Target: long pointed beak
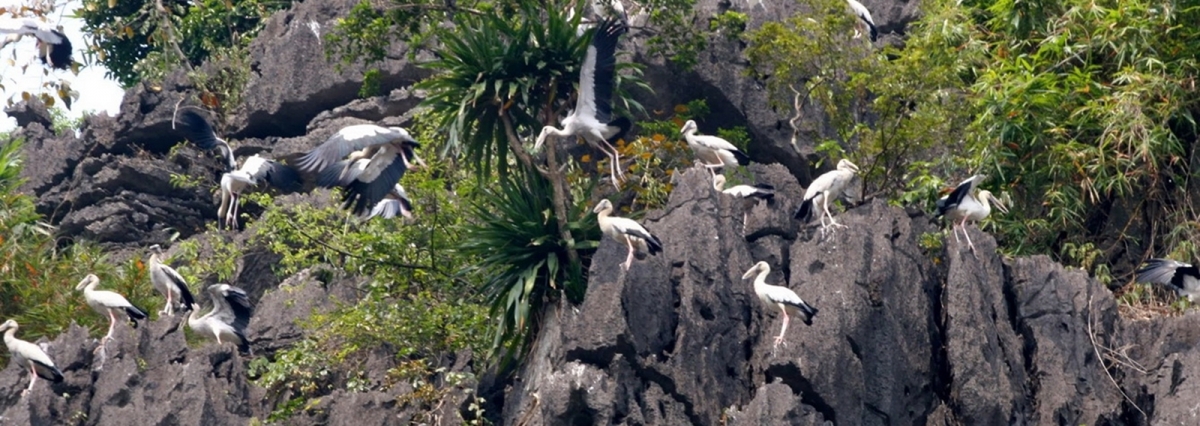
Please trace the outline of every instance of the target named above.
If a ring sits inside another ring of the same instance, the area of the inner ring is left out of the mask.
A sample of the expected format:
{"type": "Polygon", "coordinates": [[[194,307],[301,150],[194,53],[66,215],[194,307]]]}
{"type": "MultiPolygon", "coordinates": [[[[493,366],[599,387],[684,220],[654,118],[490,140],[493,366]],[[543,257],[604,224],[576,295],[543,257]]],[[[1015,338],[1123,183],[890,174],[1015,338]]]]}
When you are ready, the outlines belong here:
{"type": "Polygon", "coordinates": [[[1007,214],[1009,211],[1007,207],[1005,206],[1004,202],[992,195],[991,199],[996,208],[998,209],[1002,212],[1007,214]]]}

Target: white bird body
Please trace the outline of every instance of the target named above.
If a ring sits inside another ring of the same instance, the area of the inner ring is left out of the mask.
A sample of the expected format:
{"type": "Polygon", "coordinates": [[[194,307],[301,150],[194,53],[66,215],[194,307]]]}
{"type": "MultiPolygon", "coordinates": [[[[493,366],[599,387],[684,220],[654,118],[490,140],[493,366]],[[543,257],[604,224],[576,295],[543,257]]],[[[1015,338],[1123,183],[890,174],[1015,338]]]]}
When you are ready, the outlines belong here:
{"type": "Polygon", "coordinates": [[[777,347],[782,341],[787,329],[789,320],[788,310],[802,314],[802,321],[807,325],[811,326],[813,317],[817,314],[818,310],[805,302],[792,290],[786,287],[768,284],[765,281],[770,272],[770,266],[765,262],[760,261],[753,266],[743,274],[742,280],[754,277],[753,287],[756,295],[764,304],[777,306],[784,317],[784,322],[780,334],[774,341],[777,347]]]}
{"type": "Polygon", "coordinates": [[[222,199],[218,212],[219,219],[227,228],[236,229],[238,221],[237,217],[238,203],[240,196],[247,188],[253,187],[265,181],[285,191],[294,191],[299,190],[301,180],[297,171],[293,168],[255,154],[245,159],[241,167],[222,175],[220,185],[222,199]]]}
{"type": "Polygon", "coordinates": [[[0,325],[0,331],[4,332],[4,343],[12,357],[11,359],[20,366],[29,370],[31,374],[31,381],[29,387],[21,394],[24,395],[31,391],[39,376],[53,382],[61,382],[63,378],[62,372],[57,368],[50,356],[36,344],[16,338],[15,334],[19,327],[15,320],[9,319],[0,325]]]}
{"type": "MultiPolygon", "coordinates": [[[[858,24],[855,26],[865,26],[869,34],[869,37],[872,42],[876,41],[878,33],[877,29],[870,12],[863,4],[856,0],[847,0],[850,8],[859,20],[858,24]]],[[[857,28],[855,38],[861,37],[861,34],[857,28]]]]}
{"type": "Polygon", "coordinates": [[[29,18],[0,17],[0,34],[9,34],[9,40],[5,42],[12,41],[24,35],[32,35],[38,40],[39,58],[45,64],[57,69],[67,69],[71,67],[73,61],[71,57],[73,49],[69,39],[60,31],[49,23],[29,18]]]}
{"type": "Polygon", "coordinates": [[[213,302],[213,310],[202,316],[198,316],[200,309],[199,305],[193,305],[191,314],[188,320],[188,326],[195,332],[203,337],[215,339],[220,344],[226,341],[233,341],[238,347],[240,352],[249,353],[249,342],[245,336],[245,332],[252,314],[252,308],[244,290],[225,284],[216,284],[208,287],[208,291],[213,302]]]}
{"type": "MultiPolygon", "coordinates": [[[[767,200],[769,202],[774,199],[774,187],[764,184],[759,184],[755,186],[747,185],[739,185],[729,188],[724,188],[727,179],[722,175],[714,175],[713,182],[714,189],[723,193],[729,195],[743,199],[746,203],[745,209],[749,209],[757,199],[767,200]]],[[[743,215],[743,232],[745,232],[748,211],[743,215]]]]}
{"type": "Polygon", "coordinates": [[[1190,264],[1168,259],[1155,258],[1147,261],[1147,265],[1136,272],[1137,281],[1167,285],[1171,286],[1180,297],[1187,297],[1190,303],[1200,297],[1200,269],[1190,264]]]}
{"type": "Polygon", "coordinates": [[[689,146],[707,169],[715,175],[715,168],[730,166],[748,163],[748,158],[736,146],[724,139],[716,136],[702,135],[697,135],[698,125],[694,120],[689,120],[681,127],[681,132],[689,146]]]}
{"type": "Polygon", "coordinates": [[[1005,213],[1009,212],[1004,204],[989,191],[985,190],[979,191],[977,196],[972,194],[980,183],[987,177],[983,175],[975,175],[960,183],[949,195],[937,200],[938,214],[946,217],[952,224],[952,231],[958,242],[958,231],[961,227],[972,253],[976,253],[965,226],[968,222],[975,223],[981,221],[991,214],[991,204],[994,203],[997,209],[1005,213]]]}
{"type": "Polygon", "coordinates": [[[96,290],[95,288],[99,283],[99,278],[93,274],[89,274],[76,286],[76,290],[82,290],[87,304],[96,312],[109,317],[110,325],[108,332],[102,340],[101,344],[111,338],[116,322],[116,313],[121,312],[128,316],[132,325],[136,328],[138,320],[146,319],[148,316],[145,311],[133,305],[123,296],[115,292],[104,290],[96,290]]]}
{"type": "Polygon", "coordinates": [[[627,27],[615,20],[606,20],[596,29],[581,68],[576,106],[561,123],[562,129],[551,126],[544,126],[535,143],[534,151],[538,150],[550,135],[561,137],[572,136],[582,137],[589,144],[604,152],[610,159],[610,169],[614,186],[619,187],[618,180],[621,176],[619,153],[612,144],[629,130],[632,124],[626,117],[613,117],[611,105],[615,75],[615,52],[620,35],[626,31],[627,27]]]}
{"type": "Polygon", "coordinates": [[[315,148],[300,159],[298,165],[303,170],[320,173],[319,184],[323,186],[344,186],[346,191],[343,197],[344,207],[363,217],[394,188],[406,171],[424,163],[414,151],[421,146],[405,129],[398,127],[383,127],[369,124],[345,126],[319,146],[315,148]],[[348,173],[355,173],[354,177],[349,177],[348,173]]]}
{"type": "Polygon", "coordinates": [[[796,218],[806,222],[810,220],[815,208],[819,205],[825,211],[821,218],[821,225],[825,227],[824,219],[827,215],[831,222],[829,226],[842,226],[835,221],[828,208],[830,202],[840,196],[859,170],[857,166],[848,160],[843,159],[838,162],[836,169],[818,176],[807,188],[802,202],[795,215],[796,218]]]}
{"type": "Polygon", "coordinates": [[[406,218],[412,218],[412,203],[405,190],[400,184],[396,184],[392,192],[381,201],[374,207],[366,218],[381,217],[385,219],[389,219],[393,218],[398,214],[406,218]]]}
{"type": "Polygon", "coordinates": [[[626,243],[629,249],[629,253],[626,260],[622,265],[624,269],[628,270],[635,255],[640,259],[644,259],[646,254],[655,255],[663,250],[661,241],[647,230],[640,224],[632,219],[610,216],[613,208],[609,200],[603,199],[592,211],[597,214],[597,220],[603,234],[614,240],[626,243]]]}
{"type": "Polygon", "coordinates": [[[194,299],[186,281],[178,272],[161,260],[162,250],[160,246],[156,244],[149,247],[150,253],[148,269],[152,285],[159,293],[164,295],[167,299],[165,307],[158,313],[173,316],[174,309],[177,302],[184,309],[190,309],[194,299]]]}

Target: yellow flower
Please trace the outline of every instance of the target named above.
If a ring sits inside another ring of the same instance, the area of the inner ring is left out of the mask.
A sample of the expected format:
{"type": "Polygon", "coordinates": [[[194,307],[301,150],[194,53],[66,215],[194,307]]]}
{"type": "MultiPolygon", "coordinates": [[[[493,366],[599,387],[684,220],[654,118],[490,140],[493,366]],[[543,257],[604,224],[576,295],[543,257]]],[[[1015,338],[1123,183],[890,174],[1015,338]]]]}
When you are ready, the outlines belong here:
{"type": "Polygon", "coordinates": [[[661,134],[656,133],[650,138],[655,142],[661,142],[665,140],[665,136],[661,134]]]}
{"type": "Polygon", "coordinates": [[[591,158],[590,154],[585,154],[581,156],[580,161],[583,163],[587,163],[591,162],[591,158]]]}

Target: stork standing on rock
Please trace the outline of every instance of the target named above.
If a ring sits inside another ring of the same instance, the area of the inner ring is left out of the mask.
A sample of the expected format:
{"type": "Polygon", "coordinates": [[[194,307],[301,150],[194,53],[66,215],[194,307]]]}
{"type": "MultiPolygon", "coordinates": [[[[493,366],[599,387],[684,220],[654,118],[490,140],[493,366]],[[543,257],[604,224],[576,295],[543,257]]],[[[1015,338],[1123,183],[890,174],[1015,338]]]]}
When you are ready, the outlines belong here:
{"type": "Polygon", "coordinates": [[[73,65],[72,52],[73,48],[71,43],[64,33],[48,23],[29,18],[0,17],[0,33],[9,35],[0,44],[0,49],[9,43],[15,41],[25,35],[32,35],[37,39],[38,55],[41,62],[55,69],[68,69],[73,65]]]}
{"type": "Polygon", "coordinates": [[[345,177],[349,173],[355,173],[353,178],[337,179],[344,187],[343,206],[364,217],[374,205],[385,198],[408,170],[425,164],[414,152],[421,145],[402,127],[387,127],[365,124],[344,127],[319,146],[310,151],[299,160],[298,165],[301,170],[327,175],[335,172],[327,170],[332,167],[337,172],[333,176],[345,177]]]}
{"type": "Polygon", "coordinates": [[[823,231],[829,226],[845,226],[836,222],[827,206],[835,199],[841,195],[845,188],[860,169],[847,159],[843,159],[838,162],[835,170],[823,174],[817,177],[806,190],[803,200],[794,217],[805,223],[809,222],[817,205],[824,211],[820,218],[823,231]],[[828,215],[831,224],[826,225],[824,219],[828,215]]]}
{"type": "Polygon", "coordinates": [[[101,340],[101,345],[111,338],[116,324],[116,313],[120,312],[128,316],[132,326],[136,329],[138,320],[142,320],[148,318],[146,312],[130,303],[125,297],[115,292],[95,289],[101,280],[95,275],[90,273],[76,286],[76,290],[82,290],[87,304],[99,314],[109,316],[110,324],[107,334],[101,340]]]}
{"type": "Polygon", "coordinates": [[[1147,261],[1145,266],[1136,272],[1137,282],[1156,283],[1171,286],[1180,297],[1186,297],[1190,302],[1194,302],[1196,298],[1200,296],[1200,269],[1190,264],[1168,259],[1155,258],[1147,261]]]}
{"type": "Polygon", "coordinates": [[[747,185],[739,185],[726,189],[724,187],[727,179],[722,175],[714,175],[713,182],[714,189],[722,193],[743,199],[745,210],[743,217],[743,233],[745,232],[748,210],[758,200],[765,200],[769,202],[773,200],[775,192],[773,186],[766,184],[757,184],[753,186],[747,185]]]}
{"type": "Polygon", "coordinates": [[[774,339],[774,347],[778,347],[783,341],[789,322],[788,310],[791,309],[802,314],[802,321],[807,325],[811,326],[813,317],[818,313],[818,309],[808,304],[803,300],[792,290],[786,287],[767,284],[765,281],[770,272],[770,267],[765,261],[760,261],[744,273],[742,280],[754,277],[753,285],[755,293],[765,305],[777,305],[784,318],[780,334],[774,339]]]}
{"type": "Polygon", "coordinates": [[[616,49],[620,35],[626,32],[627,27],[616,19],[607,19],[595,30],[591,44],[588,48],[581,68],[576,107],[561,123],[564,128],[560,129],[550,126],[544,126],[536,141],[533,151],[538,151],[549,136],[579,136],[609,157],[613,183],[619,190],[619,179],[624,178],[619,165],[620,156],[614,144],[624,136],[632,126],[631,120],[624,117],[613,117],[612,100],[615,81],[616,49]]]}
{"type": "Polygon", "coordinates": [[[247,327],[253,311],[246,293],[243,289],[225,284],[217,284],[207,287],[213,304],[213,310],[202,316],[197,316],[201,307],[197,304],[192,304],[192,311],[188,320],[188,326],[196,333],[207,338],[214,338],[220,346],[223,341],[231,341],[236,344],[240,353],[250,354],[249,342],[245,335],[247,327]]]}
{"type": "Polygon", "coordinates": [[[237,229],[238,225],[237,217],[240,194],[248,188],[256,186],[262,182],[266,182],[279,189],[288,192],[294,192],[301,189],[301,179],[298,172],[293,168],[273,160],[269,160],[256,154],[245,159],[239,169],[223,174],[220,184],[221,194],[221,204],[218,211],[219,221],[229,229],[237,229]]]}
{"type": "Polygon", "coordinates": [[[624,270],[628,270],[635,256],[642,261],[647,255],[655,255],[663,250],[661,241],[647,230],[640,224],[630,218],[610,217],[613,207],[609,200],[603,199],[592,211],[597,214],[597,219],[602,232],[614,240],[627,243],[629,251],[626,261],[621,264],[624,270]]]}
{"type": "Polygon", "coordinates": [[[702,164],[706,167],[715,178],[716,174],[715,169],[728,166],[749,164],[749,158],[734,145],[726,140],[717,136],[697,135],[698,128],[696,121],[688,120],[680,130],[688,144],[702,164]]]}
{"type": "Polygon", "coordinates": [[[9,319],[0,325],[0,332],[4,332],[4,342],[13,360],[20,366],[30,371],[31,377],[29,387],[22,392],[22,396],[27,395],[33,388],[38,376],[56,383],[63,381],[63,374],[56,366],[53,360],[36,344],[16,338],[15,334],[19,327],[15,320],[9,319]]]}
{"type": "Polygon", "coordinates": [[[965,226],[967,222],[977,222],[981,221],[990,215],[992,203],[996,208],[1005,213],[1009,212],[1005,205],[989,191],[985,190],[979,191],[977,195],[972,195],[979,183],[985,179],[986,175],[975,175],[962,182],[948,195],[937,201],[938,212],[936,216],[946,216],[952,223],[952,227],[956,241],[959,241],[957,230],[961,228],[964,235],[973,254],[977,255],[965,226]]]}
{"type": "Polygon", "coordinates": [[[179,273],[168,265],[162,262],[163,250],[159,244],[150,245],[149,272],[151,282],[154,288],[166,297],[166,304],[159,314],[173,316],[175,305],[179,304],[182,309],[190,309],[194,303],[194,299],[187,283],[179,273]]]}

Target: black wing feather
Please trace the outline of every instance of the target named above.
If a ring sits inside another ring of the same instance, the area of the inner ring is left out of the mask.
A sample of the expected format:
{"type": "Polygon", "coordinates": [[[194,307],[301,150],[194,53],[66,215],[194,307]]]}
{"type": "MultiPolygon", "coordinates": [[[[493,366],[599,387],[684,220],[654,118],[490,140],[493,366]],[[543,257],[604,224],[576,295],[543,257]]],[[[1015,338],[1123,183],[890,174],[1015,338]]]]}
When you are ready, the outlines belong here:
{"type": "Polygon", "coordinates": [[[200,148],[206,150],[211,150],[221,146],[214,129],[206,119],[198,113],[192,110],[184,110],[180,115],[181,127],[181,131],[187,139],[200,148]]]}
{"type": "Polygon", "coordinates": [[[351,209],[354,214],[362,216],[369,213],[370,209],[383,199],[391,192],[395,185],[402,177],[407,169],[402,160],[397,156],[390,165],[386,167],[374,181],[366,182],[357,179],[348,185],[343,200],[343,208],[351,209]]]}
{"type": "Polygon", "coordinates": [[[286,192],[299,192],[302,188],[302,180],[298,171],[293,167],[278,162],[270,159],[268,163],[270,167],[266,175],[266,180],[272,185],[286,192]]]}
{"type": "Polygon", "coordinates": [[[603,123],[609,123],[612,119],[612,98],[614,89],[616,60],[615,55],[619,37],[627,31],[627,27],[619,20],[610,18],[606,20],[595,30],[591,45],[596,54],[595,69],[593,76],[593,91],[596,110],[597,120],[603,123]]]}
{"type": "Polygon", "coordinates": [[[253,309],[244,290],[239,288],[230,286],[224,294],[224,298],[228,303],[234,316],[232,327],[241,335],[244,331],[248,326],[250,319],[253,314],[253,309]]]}
{"type": "Polygon", "coordinates": [[[53,68],[66,70],[70,68],[73,62],[72,55],[72,44],[62,31],[55,30],[51,31],[61,39],[61,43],[55,44],[50,44],[49,55],[40,57],[43,63],[50,65],[53,68]]]}
{"type": "Polygon", "coordinates": [[[44,379],[54,382],[63,382],[63,374],[58,368],[52,365],[48,365],[34,360],[30,360],[38,376],[44,379]]]}
{"type": "Polygon", "coordinates": [[[962,183],[957,187],[944,199],[939,199],[937,203],[938,212],[936,216],[940,217],[941,216],[957,207],[970,192],[975,183],[975,179],[972,178],[962,183]]]}
{"type": "Polygon", "coordinates": [[[800,220],[805,223],[810,222],[812,217],[813,211],[813,199],[808,199],[803,201],[794,215],[794,218],[800,220]]]}
{"type": "Polygon", "coordinates": [[[191,310],[192,306],[195,302],[193,294],[191,292],[187,283],[174,274],[167,273],[165,274],[180,290],[180,296],[184,305],[184,309],[191,310]]]}

